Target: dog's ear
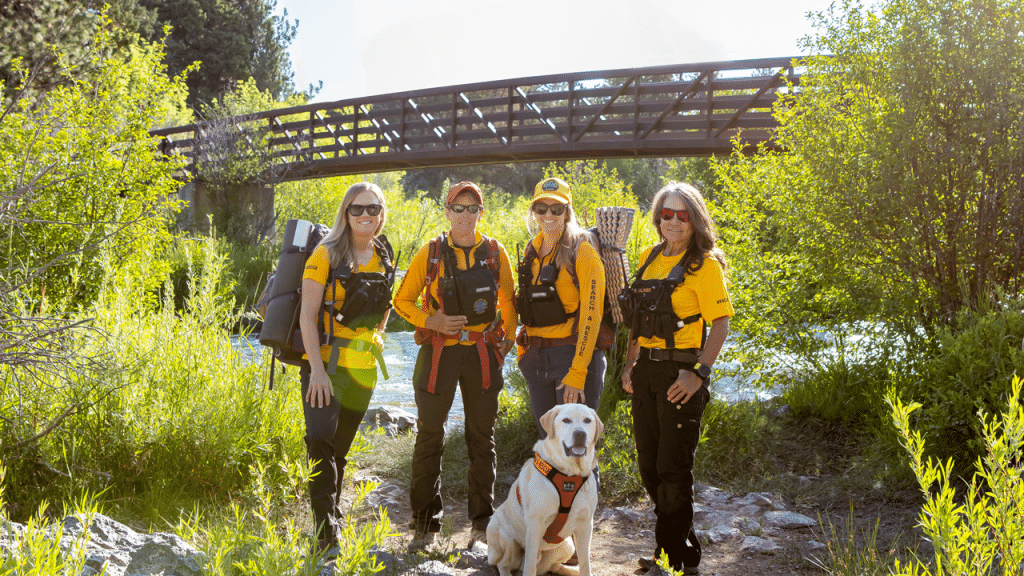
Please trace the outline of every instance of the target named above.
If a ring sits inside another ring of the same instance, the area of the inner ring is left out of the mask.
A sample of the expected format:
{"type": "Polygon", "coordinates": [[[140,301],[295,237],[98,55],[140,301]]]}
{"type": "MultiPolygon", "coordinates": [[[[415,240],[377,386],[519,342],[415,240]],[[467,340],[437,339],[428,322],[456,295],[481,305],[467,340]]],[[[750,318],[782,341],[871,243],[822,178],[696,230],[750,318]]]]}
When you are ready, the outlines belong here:
{"type": "Polygon", "coordinates": [[[554,422],[560,410],[561,405],[556,405],[540,417],[540,425],[548,437],[553,436],[554,430],[554,422]]]}
{"type": "Polygon", "coordinates": [[[595,411],[595,420],[596,422],[594,443],[596,444],[597,439],[603,434],[604,425],[600,418],[599,418],[595,411]]]}

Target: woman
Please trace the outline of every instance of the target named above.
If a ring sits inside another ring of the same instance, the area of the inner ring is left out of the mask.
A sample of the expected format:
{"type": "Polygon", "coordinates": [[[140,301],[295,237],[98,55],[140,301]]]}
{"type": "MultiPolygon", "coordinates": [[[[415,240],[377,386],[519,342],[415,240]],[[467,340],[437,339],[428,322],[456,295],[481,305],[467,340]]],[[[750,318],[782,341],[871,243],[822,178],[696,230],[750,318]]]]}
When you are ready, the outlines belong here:
{"type": "Polygon", "coordinates": [[[523,260],[518,266],[518,306],[523,327],[518,338],[521,348],[519,367],[528,384],[532,410],[541,438],[547,436],[540,425],[540,417],[557,404],[581,402],[596,410],[601,395],[607,363],[603,349],[595,349],[601,327],[605,288],[604,268],[593,236],[578,225],[572,205],[571,190],[565,182],[556,178],[548,178],[537,184],[526,220],[528,229],[534,236],[525,248],[523,260]]]}
{"type": "MultiPolygon", "coordinates": [[[[629,293],[632,306],[631,333],[622,380],[624,391],[633,394],[632,412],[639,470],[645,489],[655,505],[655,561],[664,551],[672,568],[690,574],[699,573],[701,550],[693,528],[693,459],[700,435],[701,417],[710,398],[708,387],[713,366],[728,334],[729,319],[734,313],[725,285],[723,253],[716,246],[717,234],[701,193],[689,184],[671,182],[655,195],[652,210],[653,222],[662,242],[644,252],[629,293]]],[[[653,561],[642,558],[641,566],[650,567],[653,561]]]]}
{"type": "Polygon", "coordinates": [[[300,370],[308,458],[316,463],[308,486],[319,551],[324,551],[336,543],[342,520],[341,495],[346,457],[369,403],[377,378],[377,360],[381,355],[384,328],[391,305],[391,287],[394,276],[391,250],[384,237],[377,237],[386,221],[385,198],[376,184],[364,182],[351,185],[343,198],[334,226],[309,257],[303,274],[300,325],[303,346],[306,351],[318,350],[319,354],[308,355],[300,370]]]}
{"type": "Polygon", "coordinates": [[[396,311],[417,328],[417,343],[422,344],[413,375],[418,428],[413,457],[410,496],[412,511],[410,552],[428,549],[441,527],[443,506],[440,489],[441,464],[448,416],[457,387],[461,389],[465,418],[465,437],[468,449],[468,513],[471,523],[470,542],[486,542],[486,527],[493,513],[493,494],[496,469],[494,426],[498,408],[498,396],[503,384],[501,366],[514,341],[504,336],[514,333],[516,326],[511,265],[504,248],[496,240],[483,236],[476,229],[484,210],[481,188],[471,182],[460,182],[449,188],[444,209],[451,230],[430,241],[415,255],[395,297],[396,311]]]}

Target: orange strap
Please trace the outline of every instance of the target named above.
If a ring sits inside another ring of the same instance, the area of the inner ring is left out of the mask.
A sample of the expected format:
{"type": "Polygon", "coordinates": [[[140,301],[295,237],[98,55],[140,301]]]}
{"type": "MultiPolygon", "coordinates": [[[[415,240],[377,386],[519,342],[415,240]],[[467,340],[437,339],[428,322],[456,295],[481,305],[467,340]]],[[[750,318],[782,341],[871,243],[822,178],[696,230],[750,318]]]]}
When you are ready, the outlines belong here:
{"type": "MultiPolygon", "coordinates": [[[[482,375],[482,388],[485,390],[489,389],[491,383],[490,368],[490,356],[487,349],[488,335],[497,334],[496,330],[485,332],[478,332],[461,330],[459,334],[459,341],[474,341],[480,358],[482,375]]],[[[437,374],[440,361],[441,352],[445,346],[446,336],[436,331],[432,331],[431,338],[432,349],[431,368],[428,383],[428,393],[435,393],[437,374]]],[[[498,367],[503,366],[504,358],[498,357],[498,367]]]]}
{"type": "MultiPolygon", "coordinates": [[[[590,476],[568,476],[560,472],[541,458],[539,454],[535,452],[534,457],[534,467],[552,482],[558,492],[560,500],[558,512],[555,518],[548,527],[544,535],[545,542],[552,544],[558,544],[565,539],[558,534],[566,523],[574,500],[580,489],[590,476]]],[[[522,501],[518,482],[516,488],[517,501],[522,505],[522,501]]]]}

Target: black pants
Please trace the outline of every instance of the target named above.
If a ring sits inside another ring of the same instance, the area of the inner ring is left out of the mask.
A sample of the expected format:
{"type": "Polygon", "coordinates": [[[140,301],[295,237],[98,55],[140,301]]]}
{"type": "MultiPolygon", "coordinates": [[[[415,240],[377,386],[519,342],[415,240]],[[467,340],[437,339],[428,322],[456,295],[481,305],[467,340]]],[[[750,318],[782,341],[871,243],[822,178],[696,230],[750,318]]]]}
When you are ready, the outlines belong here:
{"type": "Polygon", "coordinates": [[[315,462],[313,470],[316,474],[308,483],[313,518],[317,538],[322,541],[333,541],[339,532],[343,516],[340,505],[346,457],[369,404],[377,377],[377,369],[350,369],[338,365],[335,376],[330,376],[334,393],[328,405],[322,408],[312,407],[305,399],[309,387],[310,367],[304,362],[300,369],[303,413],[305,422],[307,452],[309,460],[315,462]]]}
{"type": "Polygon", "coordinates": [[[418,413],[418,425],[413,457],[410,497],[413,514],[410,528],[417,531],[436,532],[440,530],[443,506],[440,490],[440,477],[448,415],[454,399],[456,387],[461,388],[465,417],[465,440],[468,448],[469,466],[467,478],[468,494],[468,514],[474,529],[485,529],[493,512],[493,493],[496,471],[496,455],[494,439],[494,425],[498,408],[498,396],[503,384],[496,351],[489,347],[490,383],[488,390],[483,390],[481,362],[477,347],[461,345],[446,346],[441,352],[434,393],[428,391],[432,346],[427,343],[419,352],[414,372],[415,399],[418,413]]]}
{"type": "Polygon", "coordinates": [[[693,469],[695,451],[699,440],[702,415],[710,397],[706,382],[685,404],[668,402],[667,391],[677,378],[681,364],[671,361],[657,361],[641,358],[633,368],[630,378],[634,389],[632,401],[633,428],[637,451],[639,472],[646,491],[655,505],[656,523],[655,530],[656,558],[665,550],[672,568],[697,567],[700,561],[700,547],[693,530],[693,469]]]}

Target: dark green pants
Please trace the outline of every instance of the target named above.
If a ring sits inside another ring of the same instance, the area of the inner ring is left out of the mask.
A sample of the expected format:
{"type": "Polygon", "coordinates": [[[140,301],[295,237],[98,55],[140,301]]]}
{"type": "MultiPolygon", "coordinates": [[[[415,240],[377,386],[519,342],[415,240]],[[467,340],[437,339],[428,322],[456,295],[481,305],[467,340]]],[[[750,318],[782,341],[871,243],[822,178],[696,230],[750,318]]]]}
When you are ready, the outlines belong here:
{"type": "Polygon", "coordinates": [[[333,541],[341,527],[343,516],[340,504],[344,473],[349,450],[370,402],[377,378],[377,369],[354,369],[338,366],[335,375],[330,376],[334,393],[328,405],[322,408],[312,407],[305,399],[309,387],[310,367],[304,362],[300,369],[303,413],[305,422],[307,452],[309,460],[315,462],[313,470],[316,474],[310,481],[308,486],[315,530],[319,540],[333,541]]]}
{"type": "Polygon", "coordinates": [[[448,346],[441,352],[436,381],[435,393],[428,392],[432,346],[428,344],[421,347],[414,372],[415,399],[417,407],[417,436],[413,455],[410,497],[413,516],[410,528],[417,531],[438,532],[443,514],[440,477],[448,415],[457,388],[461,389],[465,418],[465,439],[468,448],[469,466],[467,478],[468,496],[468,514],[474,528],[485,529],[493,511],[493,493],[496,470],[496,455],[494,439],[494,425],[498,408],[498,396],[503,384],[497,353],[488,347],[491,384],[487,390],[483,390],[481,362],[477,347],[460,345],[448,346]]]}

